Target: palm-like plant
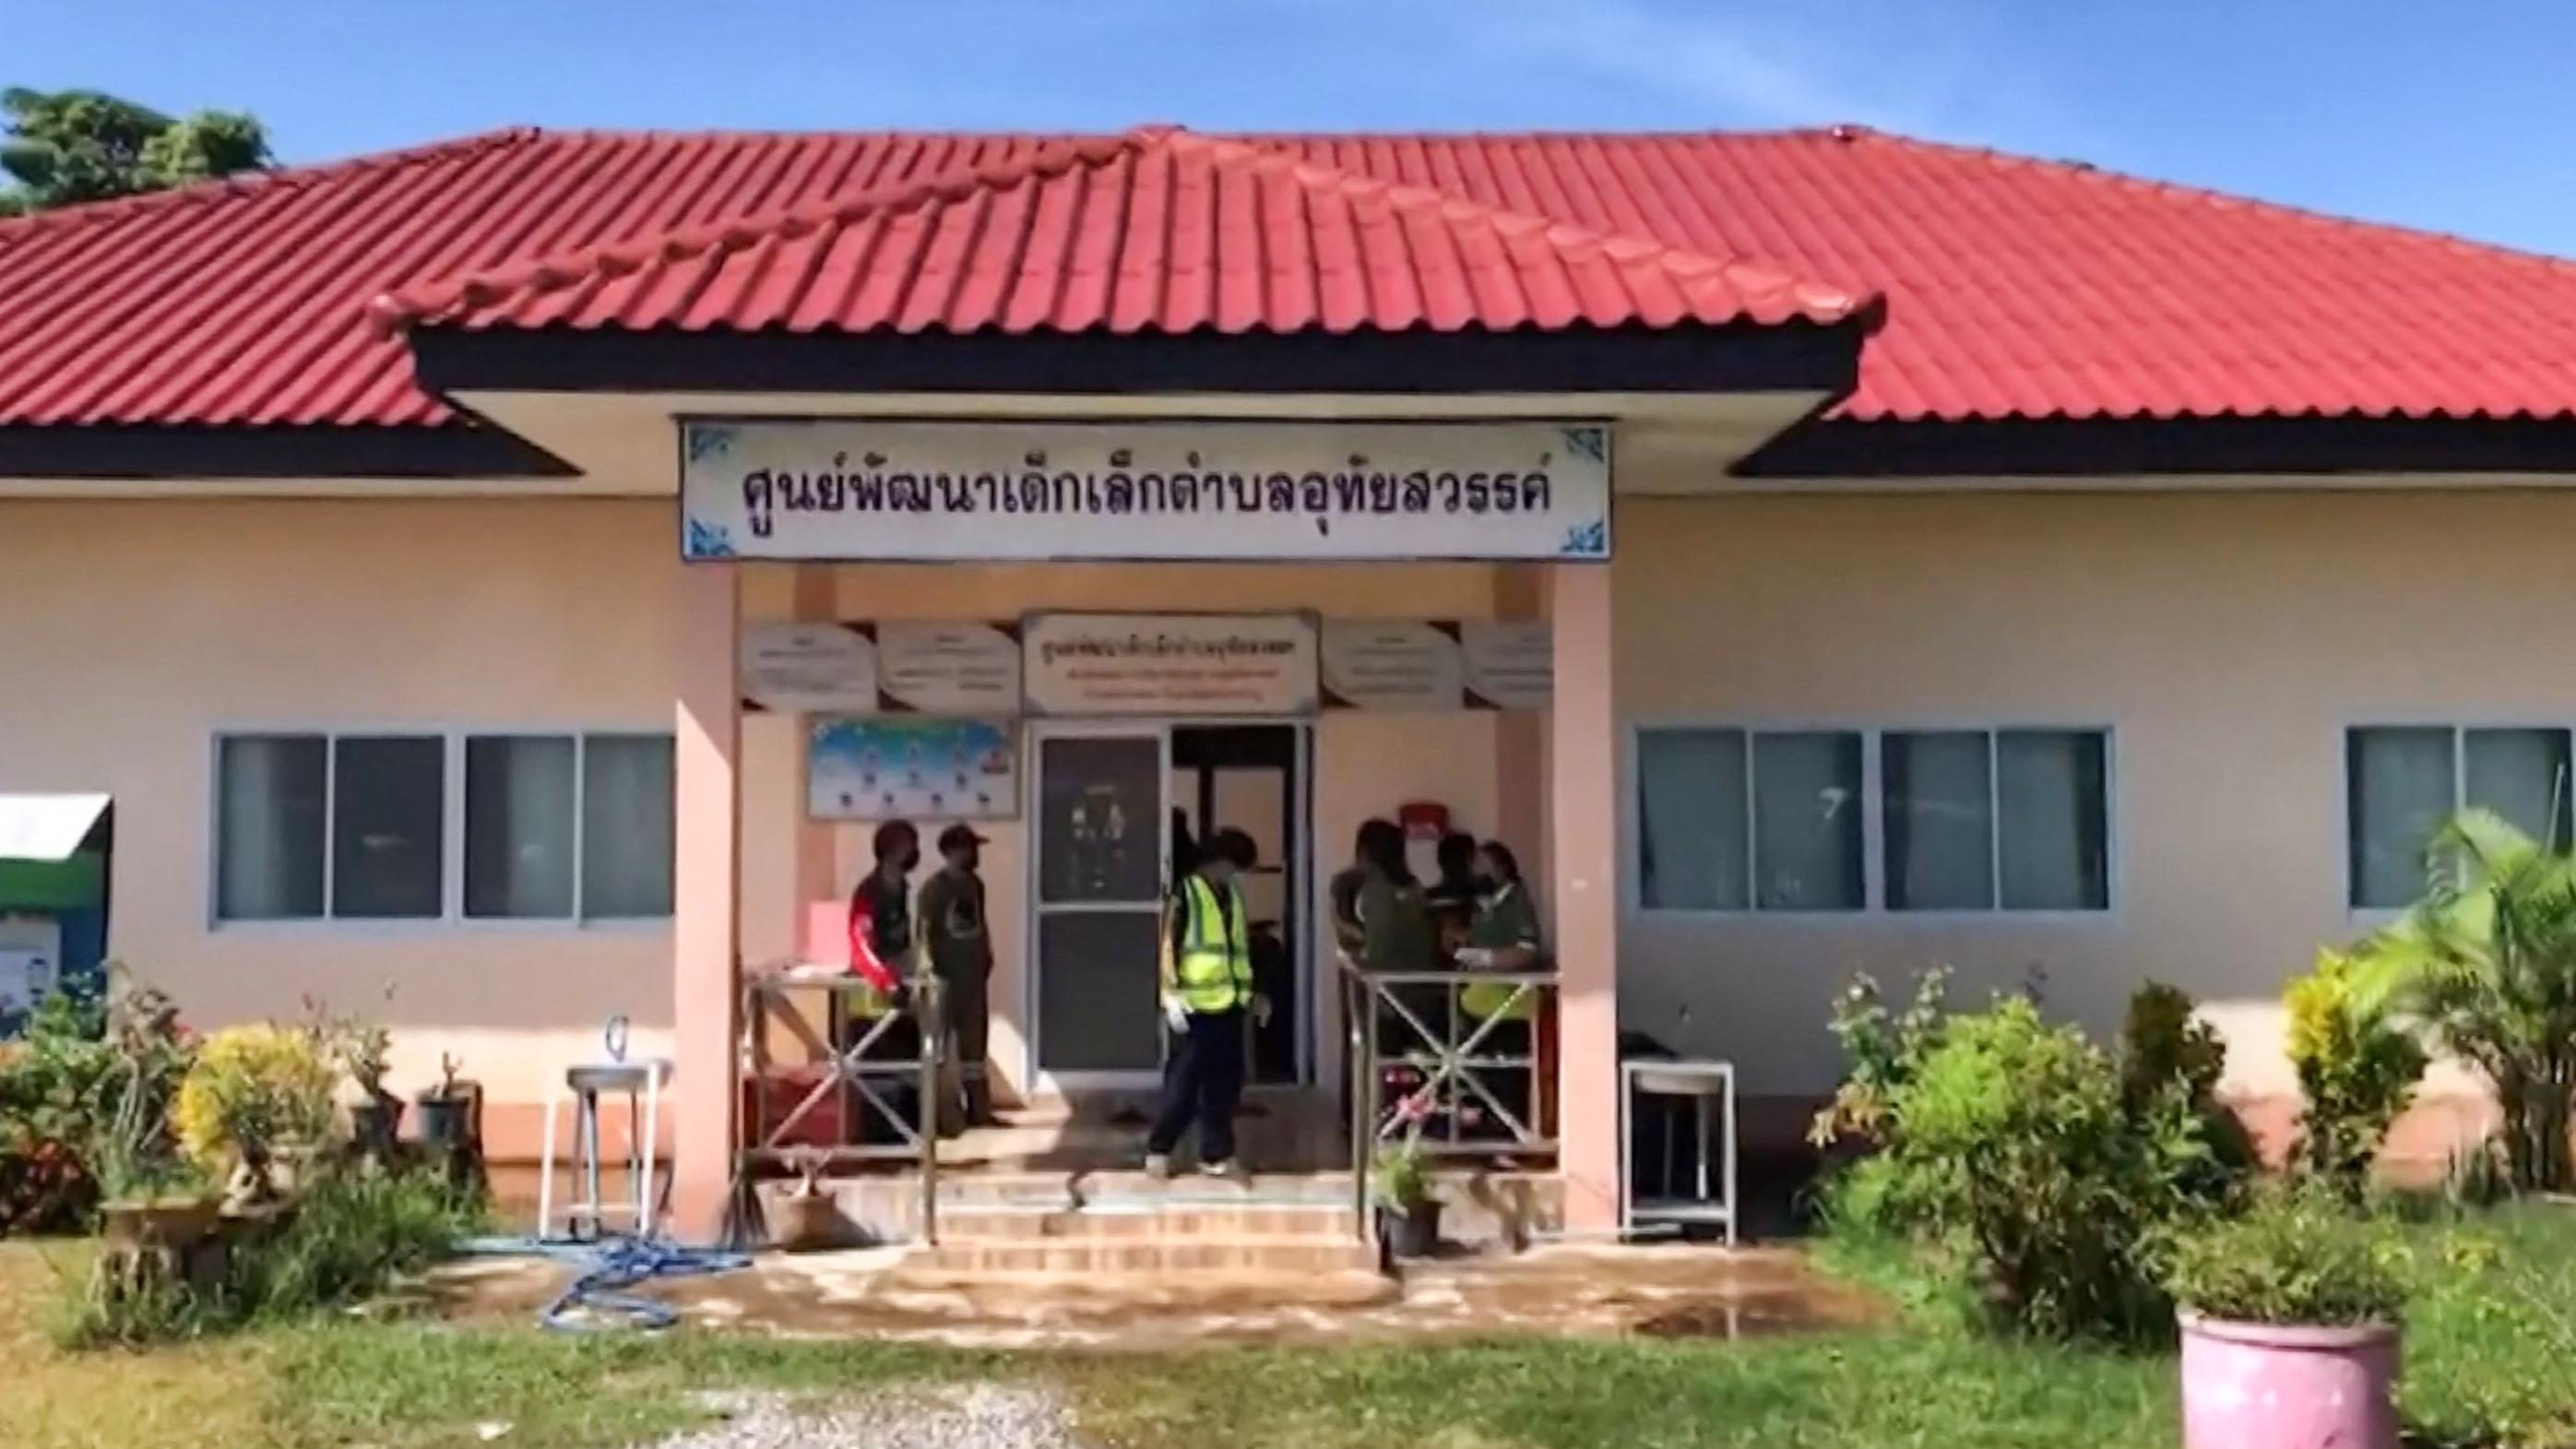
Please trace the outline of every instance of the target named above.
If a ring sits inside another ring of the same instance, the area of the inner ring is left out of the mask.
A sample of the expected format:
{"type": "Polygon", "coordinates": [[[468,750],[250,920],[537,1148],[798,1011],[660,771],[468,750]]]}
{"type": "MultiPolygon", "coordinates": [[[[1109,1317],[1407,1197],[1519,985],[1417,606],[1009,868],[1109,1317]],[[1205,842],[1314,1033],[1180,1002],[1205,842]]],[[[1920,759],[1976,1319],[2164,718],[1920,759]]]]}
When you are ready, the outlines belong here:
{"type": "Polygon", "coordinates": [[[2402,921],[2364,941],[2355,954],[2360,992],[2429,1030],[2438,1045],[2486,1072],[2498,1095],[2506,1156],[2515,1186],[2529,1190],[2576,1187],[2568,1134],[2576,1113],[2576,856],[2536,840],[2491,811],[2471,809],[2448,820],[2432,841],[2428,894],[2402,921]]]}

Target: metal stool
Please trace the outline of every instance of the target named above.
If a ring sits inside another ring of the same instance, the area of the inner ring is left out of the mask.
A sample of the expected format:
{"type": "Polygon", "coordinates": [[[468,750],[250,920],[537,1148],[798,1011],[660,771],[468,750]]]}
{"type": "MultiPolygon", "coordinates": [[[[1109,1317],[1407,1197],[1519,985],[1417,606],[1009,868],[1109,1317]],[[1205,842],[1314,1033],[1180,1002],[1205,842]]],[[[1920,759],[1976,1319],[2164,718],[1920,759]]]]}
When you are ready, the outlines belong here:
{"type": "Polygon", "coordinates": [[[565,1095],[571,1096],[574,1112],[573,1165],[581,1180],[580,1199],[566,1205],[564,1219],[566,1237],[601,1237],[611,1214],[629,1217],[639,1237],[652,1235],[656,1202],[654,1176],[660,1093],[673,1074],[673,1063],[666,1059],[626,1060],[627,1022],[623,1016],[611,1019],[604,1033],[607,1061],[571,1065],[549,1094],[544,1121],[538,1233],[541,1240],[553,1237],[557,1121],[565,1095]],[[602,1199],[602,1159],[599,1108],[601,1096],[623,1092],[628,1104],[629,1143],[623,1164],[632,1202],[608,1203],[602,1199]],[[642,1131],[636,1131],[640,1098],[642,1131]]]}
{"type": "Polygon", "coordinates": [[[1624,1238],[1642,1223],[1722,1225],[1727,1246],[1737,1243],[1737,1120],[1735,1086],[1732,1063],[1716,1061],[1622,1061],[1620,1068],[1620,1232],[1624,1238]],[[1694,1193],[1686,1198],[1673,1193],[1674,1125],[1671,1115],[1665,1121],[1659,1195],[1638,1202],[1632,1188],[1630,1125],[1640,1095],[1690,1099],[1696,1136],[1694,1193]],[[1709,1105],[1713,1099],[1720,1104],[1723,1130],[1717,1195],[1711,1195],[1709,1105]]]}

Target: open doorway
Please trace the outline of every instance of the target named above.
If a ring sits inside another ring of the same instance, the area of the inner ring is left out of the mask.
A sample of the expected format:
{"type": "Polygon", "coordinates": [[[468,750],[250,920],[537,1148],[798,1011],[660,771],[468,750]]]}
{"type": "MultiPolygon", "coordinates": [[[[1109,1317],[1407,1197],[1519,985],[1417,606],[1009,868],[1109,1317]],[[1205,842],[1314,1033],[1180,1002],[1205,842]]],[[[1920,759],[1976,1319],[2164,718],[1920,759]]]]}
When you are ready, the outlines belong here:
{"type": "Polygon", "coordinates": [[[1175,875],[1188,864],[1184,854],[1215,829],[1230,827],[1244,831],[1256,846],[1256,864],[1241,879],[1257,989],[1271,1002],[1268,1020],[1254,1027],[1247,1062],[1247,1079],[1254,1085],[1293,1084],[1307,1080],[1308,1044],[1302,911],[1308,808],[1303,726],[1282,724],[1176,725],[1170,732],[1170,803],[1175,875]]]}

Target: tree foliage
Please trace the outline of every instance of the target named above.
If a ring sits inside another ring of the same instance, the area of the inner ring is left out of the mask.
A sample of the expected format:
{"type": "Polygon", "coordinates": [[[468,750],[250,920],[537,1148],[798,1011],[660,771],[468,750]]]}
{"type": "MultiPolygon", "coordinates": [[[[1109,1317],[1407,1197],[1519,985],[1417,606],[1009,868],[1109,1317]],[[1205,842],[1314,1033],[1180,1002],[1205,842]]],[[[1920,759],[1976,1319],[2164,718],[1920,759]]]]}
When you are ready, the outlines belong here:
{"type": "Polygon", "coordinates": [[[14,87],[0,92],[0,170],[14,184],[0,192],[0,216],[142,193],[263,168],[272,160],[260,122],[244,113],[205,110],[177,119],[117,97],[87,90],[43,91],[14,87]]]}
{"type": "Polygon", "coordinates": [[[2435,838],[2429,894],[2400,922],[2355,949],[2357,1003],[2368,1010],[2384,1004],[2429,1031],[2439,1045],[2483,1070],[2497,1091],[2506,1158],[2515,1187],[2550,1190],[2576,1189],[2576,1163],[2570,1156],[2570,1124],[2576,1124],[2576,856],[2541,843],[2488,810],[2468,810],[2453,818],[2435,838]]]}

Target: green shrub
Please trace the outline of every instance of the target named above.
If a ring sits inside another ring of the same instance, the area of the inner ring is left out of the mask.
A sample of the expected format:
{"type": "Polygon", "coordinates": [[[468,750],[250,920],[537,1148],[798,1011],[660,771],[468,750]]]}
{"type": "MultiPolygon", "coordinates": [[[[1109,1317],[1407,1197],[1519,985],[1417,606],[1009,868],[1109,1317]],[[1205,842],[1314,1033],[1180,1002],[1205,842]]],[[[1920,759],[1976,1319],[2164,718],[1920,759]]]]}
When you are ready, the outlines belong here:
{"type": "Polygon", "coordinates": [[[110,967],[113,993],[64,989],[49,994],[30,1015],[22,1040],[0,1047],[0,1231],[60,1231],[86,1224],[102,1192],[111,1195],[170,1178],[176,1159],[167,1113],[194,1046],[166,995],[126,982],[122,968],[110,967]]]}
{"type": "Polygon", "coordinates": [[[1858,1048],[1853,1076],[1816,1129],[1820,1137],[1859,1134],[1879,1150],[1841,1171],[1825,1198],[1828,1229],[1839,1235],[1902,1233],[1923,1247],[2004,1324],[2051,1336],[2140,1337],[2162,1331],[2171,1308],[2152,1271],[2151,1246],[2165,1226],[2225,1209],[2240,1195],[2253,1161],[2241,1129],[2216,1098],[2224,1048],[2180,991],[2152,986],[2133,1002],[2122,1054],[2114,1058],[2073,1027],[2050,1024],[2029,995],[2002,997],[1980,1013],[1943,1014],[1935,991],[1918,992],[1916,1009],[1890,1017],[1867,981],[1845,996],[1836,1034],[1858,1048]]]}
{"type": "Polygon", "coordinates": [[[346,1305],[380,1293],[399,1276],[420,1271],[447,1256],[461,1239],[482,1229],[483,1211],[479,1201],[454,1189],[444,1174],[427,1166],[385,1171],[354,1169],[323,1174],[299,1200],[286,1226],[235,1265],[231,1290],[234,1315],[245,1319],[292,1316],[346,1305]]]}
{"type": "Polygon", "coordinates": [[[94,1283],[70,1280],[54,1325],[55,1338],[67,1347],[138,1346],[231,1330],[256,1322],[287,1320],[344,1307],[380,1295],[402,1276],[420,1271],[447,1256],[461,1239],[482,1229],[485,1219],[481,1200],[453,1189],[444,1173],[425,1165],[396,1170],[354,1167],[322,1173],[275,1223],[237,1238],[222,1282],[206,1292],[158,1281],[105,1294],[94,1283]]]}
{"type": "Polygon", "coordinates": [[[2357,989],[2356,970],[2349,956],[2323,949],[2310,973],[2293,980],[2286,989],[2287,1048],[2306,1102],[2292,1160],[2297,1168],[2357,1200],[2388,1128],[2408,1106],[2428,1061],[2415,1039],[2391,1024],[2387,1013],[2357,989]]]}
{"type": "Polygon", "coordinates": [[[263,1183],[269,1161],[279,1147],[324,1140],[333,1125],[334,1074],[322,1042],[312,1030],[264,1024],[225,1028],[208,1039],[181,1083],[172,1111],[180,1139],[190,1158],[211,1175],[241,1164],[263,1183]]]}
{"type": "Polygon", "coordinates": [[[2123,1101],[2130,1115],[2181,1150],[2171,1165],[2174,1191],[2201,1206],[2221,1207],[2239,1192],[2259,1164],[2258,1154],[2240,1119],[2217,1096],[2227,1060],[2224,1041],[2212,1025],[2198,1017],[2196,1001],[2180,988],[2150,981],[2133,992],[2124,1015],[2120,1059],[2123,1101]]]}
{"type": "Polygon", "coordinates": [[[1836,1000],[1828,1027],[1843,1055],[1846,1070],[1831,1103],[1817,1115],[1808,1136],[1820,1148],[1848,1138],[1875,1144],[1883,1140],[1892,1099],[1919,1071],[1923,1061],[1938,1043],[1946,1014],[1948,970],[1934,967],[1917,977],[1913,1000],[1901,1014],[1889,1011],[1877,980],[1866,974],[1857,975],[1836,1000]]]}
{"type": "Polygon", "coordinates": [[[2408,1295],[2401,1246],[2382,1224],[2354,1215],[2336,1193],[2315,1190],[2266,1193],[2249,1212],[2174,1234],[2165,1249],[2164,1283],[2176,1301],[2204,1316],[2219,1320],[2280,1325],[2341,1326],[2396,1321],[2408,1295]]]}

